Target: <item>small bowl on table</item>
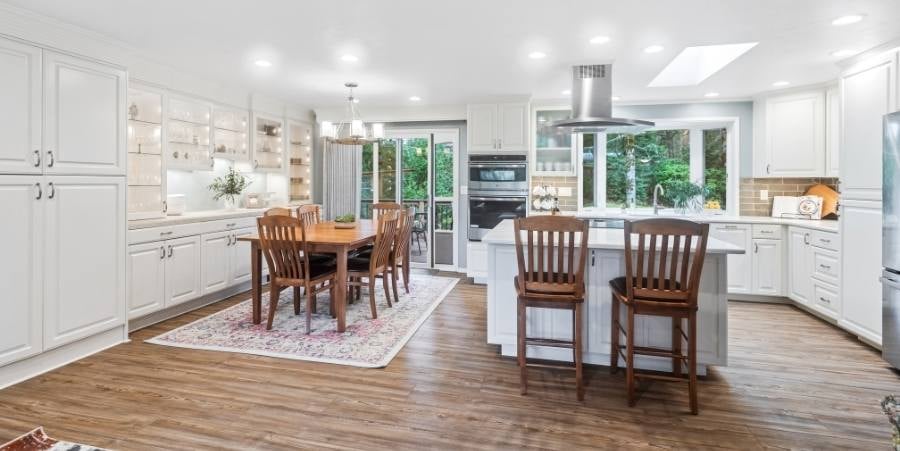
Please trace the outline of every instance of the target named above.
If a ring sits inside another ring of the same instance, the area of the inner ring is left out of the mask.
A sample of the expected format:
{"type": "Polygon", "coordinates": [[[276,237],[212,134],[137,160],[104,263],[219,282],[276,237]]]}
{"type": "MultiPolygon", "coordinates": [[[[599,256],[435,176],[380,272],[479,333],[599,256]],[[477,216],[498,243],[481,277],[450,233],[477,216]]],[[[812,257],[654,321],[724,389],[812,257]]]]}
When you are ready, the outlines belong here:
{"type": "Polygon", "coordinates": [[[355,222],[334,222],[334,227],[337,229],[351,229],[356,227],[357,226],[357,222],[353,221],[355,222]]]}

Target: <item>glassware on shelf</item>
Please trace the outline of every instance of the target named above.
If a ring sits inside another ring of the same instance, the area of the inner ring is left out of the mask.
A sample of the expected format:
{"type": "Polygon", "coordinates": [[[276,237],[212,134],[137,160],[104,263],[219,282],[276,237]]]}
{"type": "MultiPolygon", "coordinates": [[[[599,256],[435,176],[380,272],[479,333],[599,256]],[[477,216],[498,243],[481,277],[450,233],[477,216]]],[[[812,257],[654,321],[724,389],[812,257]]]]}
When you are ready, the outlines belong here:
{"type": "Polygon", "coordinates": [[[261,169],[280,169],[284,167],[284,148],[283,125],[281,121],[260,117],[255,117],[255,127],[254,152],[255,156],[254,167],[261,169]]]}
{"type": "Polygon", "coordinates": [[[162,129],[162,93],[132,88],[128,91],[127,110],[128,117],[127,128],[127,165],[128,207],[129,219],[141,219],[164,216],[162,188],[163,184],[162,161],[163,156],[162,129]]]}
{"type": "Polygon", "coordinates": [[[574,166],[573,159],[574,151],[572,133],[551,125],[553,122],[569,118],[571,112],[566,109],[536,109],[534,113],[535,122],[534,153],[534,167],[536,172],[549,173],[571,173],[574,166]]]}
{"type": "Polygon", "coordinates": [[[311,200],[311,184],[312,128],[311,124],[296,122],[290,122],[289,129],[290,181],[290,200],[297,202],[307,202],[311,200]]]}
{"type": "Polygon", "coordinates": [[[210,150],[210,107],[202,103],[176,99],[171,99],[169,103],[169,119],[167,131],[167,159],[173,168],[205,170],[212,168],[214,163],[210,150]]]}
{"type": "Polygon", "coordinates": [[[245,161],[249,159],[248,130],[248,114],[244,112],[222,109],[216,109],[213,113],[213,154],[215,157],[245,161]]]}

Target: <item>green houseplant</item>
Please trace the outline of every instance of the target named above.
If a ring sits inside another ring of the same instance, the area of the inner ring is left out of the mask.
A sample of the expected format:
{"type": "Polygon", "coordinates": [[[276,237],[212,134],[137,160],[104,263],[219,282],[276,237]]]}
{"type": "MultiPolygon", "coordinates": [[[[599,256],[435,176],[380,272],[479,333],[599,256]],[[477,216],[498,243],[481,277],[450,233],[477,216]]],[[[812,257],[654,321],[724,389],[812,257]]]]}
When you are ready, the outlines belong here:
{"type": "Polygon", "coordinates": [[[709,189],[704,186],[693,183],[686,180],[671,180],[664,186],[667,196],[672,200],[674,208],[680,213],[698,213],[702,211],[704,198],[709,195],[709,189]]]}
{"type": "Polygon", "coordinates": [[[225,175],[220,177],[216,177],[207,189],[213,192],[213,199],[217,201],[225,197],[226,208],[231,209],[236,208],[235,198],[241,194],[246,187],[250,184],[250,180],[235,170],[232,166],[225,175]]]}

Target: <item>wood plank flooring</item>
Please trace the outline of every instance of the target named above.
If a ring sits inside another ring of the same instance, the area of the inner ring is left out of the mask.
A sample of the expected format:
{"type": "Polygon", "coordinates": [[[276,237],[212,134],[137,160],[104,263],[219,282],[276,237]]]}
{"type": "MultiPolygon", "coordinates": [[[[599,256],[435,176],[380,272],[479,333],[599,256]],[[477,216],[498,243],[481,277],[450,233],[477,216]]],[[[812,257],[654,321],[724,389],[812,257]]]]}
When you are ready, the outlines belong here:
{"type": "Polygon", "coordinates": [[[713,368],[700,385],[700,416],[688,415],[686,385],[655,383],[649,386],[635,408],[627,408],[623,375],[610,376],[606,367],[588,368],[586,402],[577,403],[570,370],[530,369],[530,395],[519,396],[518,371],[514,360],[499,358],[496,347],[486,344],[485,288],[464,282],[458,285],[387,368],[375,370],[220,352],[201,351],[145,344],[141,341],[248,298],[247,293],[132,334],[132,341],[0,392],[0,443],[42,424],[52,437],[117,449],[437,449],[720,448],[889,449],[890,427],[878,404],[883,395],[900,391],[900,378],[874,351],[847,334],[790,306],[731,302],[729,318],[729,367],[713,368]]]}

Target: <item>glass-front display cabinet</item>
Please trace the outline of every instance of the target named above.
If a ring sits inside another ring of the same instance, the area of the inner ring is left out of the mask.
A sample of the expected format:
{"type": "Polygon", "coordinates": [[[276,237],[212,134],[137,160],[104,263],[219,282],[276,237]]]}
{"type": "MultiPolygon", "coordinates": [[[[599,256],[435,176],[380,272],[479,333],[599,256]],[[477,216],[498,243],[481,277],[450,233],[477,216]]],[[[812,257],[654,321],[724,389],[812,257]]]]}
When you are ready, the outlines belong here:
{"type": "Polygon", "coordinates": [[[533,140],[531,160],[532,173],[536,175],[553,176],[575,176],[577,172],[576,147],[573,133],[551,126],[553,122],[569,118],[571,114],[570,107],[543,107],[535,106],[532,111],[533,128],[535,135],[533,140]]]}
{"type": "Polygon", "coordinates": [[[248,112],[232,109],[216,107],[213,112],[213,157],[248,163],[250,159],[248,130],[249,126],[248,112]]]}
{"type": "Polygon", "coordinates": [[[202,102],[175,98],[169,100],[167,135],[168,146],[167,151],[167,159],[168,169],[211,170],[214,163],[210,148],[210,131],[211,109],[209,105],[202,102]]]}
{"type": "Polygon", "coordinates": [[[163,152],[162,139],[162,124],[163,96],[161,92],[131,88],[128,93],[127,157],[128,213],[129,220],[154,218],[165,216],[165,212],[162,156],[163,152]]]}
{"type": "Polygon", "coordinates": [[[284,139],[283,120],[261,115],[254,115],[254,144],[253,167],[258,170],[272,172],[279,172],[284,169],[284,139]]]}
{"type": "Polygon", "coordinates": [[[288,133],[290,154],[289,176],[290,180],[290,202],[295,203],[311,203],[312,175],[312,137],[313,133],[312,124],[290,120],[288,133]]]}

